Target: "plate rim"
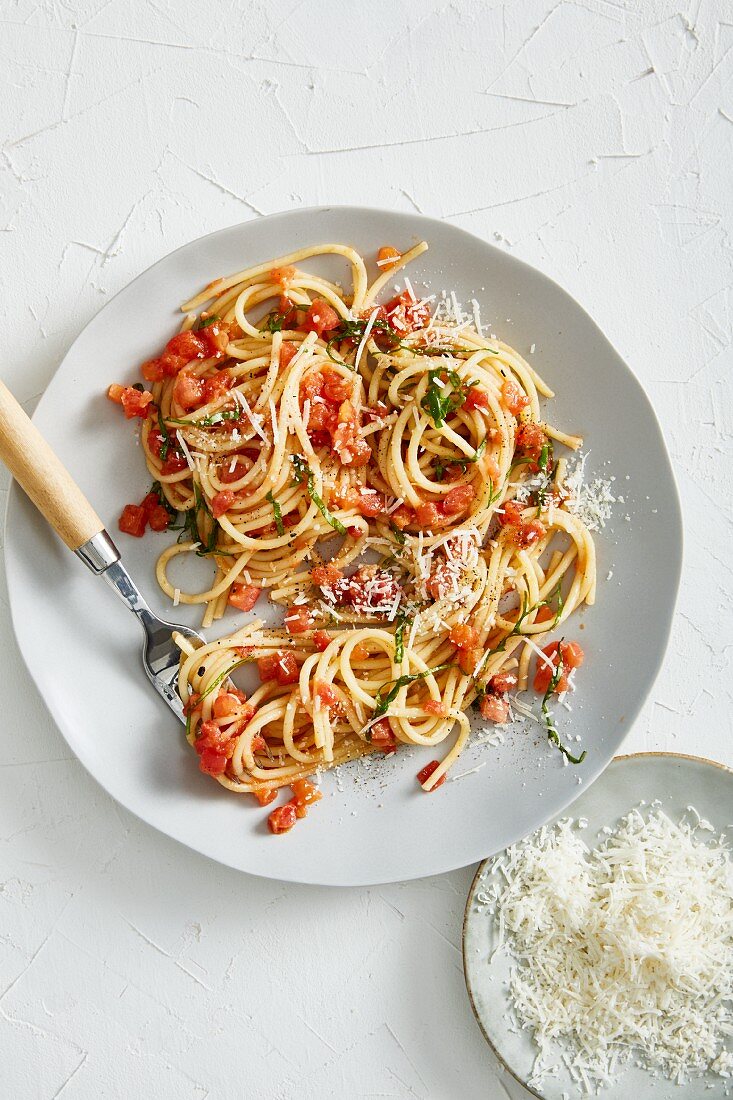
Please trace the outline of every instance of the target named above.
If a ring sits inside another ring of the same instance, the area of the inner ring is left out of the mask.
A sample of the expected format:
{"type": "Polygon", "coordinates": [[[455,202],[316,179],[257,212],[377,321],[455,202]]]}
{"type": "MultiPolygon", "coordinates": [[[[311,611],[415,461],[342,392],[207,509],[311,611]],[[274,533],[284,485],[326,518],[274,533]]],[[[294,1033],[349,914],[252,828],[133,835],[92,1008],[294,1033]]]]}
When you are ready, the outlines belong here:
{"type": "MultiPolygon", "coordinates": [[[[120,287],[83,326],[68,346],[47,384],[31,419],[35,421],[53,383],[78,342],[90,327],[121,294],[173,256],[204,241],[211,241],[255,224],[297,221],[304,216],[334,212],[373,217],[396,216],[408,223],[428,227],[432,225],[449,228],[451,234],[466,238],[499,255],[518,270],[540,277],[568,299],[605,342],[642,395],[652,425],[656,428],[661,445],[661,456],[667,469],[671,491],[670,517],[676,533],[673,548],[674,557],[671,569],[673,580],[660,639],[658,656],[652,668],[648,687],[624,733],[620,747],[628,737],[643,707],[651,695],[663,665],[669,644],[682,578],[684,559],[684,526],[680,491],[663,428],[644,384],[598,323],[573,294],[541,269],[491,243],[482,236],[438,217],[380,207],[345,203],[293,208],[231,224],[193,238],[161,256],[120,287]]],[[[71,729],[61,716],[51,711],[37,682],[31,664],[20,643],[16,622],[17,580],[11,560],[5,555],[6,571],[11,622],[16,643],[24,664],[54,724],[83,768],[106,793],[135,817],[169,838],[204,857],[238,872],[278,881],[295,882],[305,885],[344,887],[382,885],[397,881],[406,881],[447,873],[472,864],[474,857],[456,862],[453,856],[435,870],[401,873],[397,879],[391,871],[386,878],[383,874],[323,880],[323,871],[317,876],[284,877],[281,873],[271,874],[268,869],[247,870],[172,834],[152,820],[148,812],[133,807],[116,796],[88,766],[77,751],[71,729]]],[[[23,493],[13,480],[7,496],[5,511],[5,531],[10,530],[9,519],[23,493]]],[[[578,796],[571,791],[568,798],[556,813],[562,813],[578,796]]],[[[615,757],[611,757],[586,788],[602,776],[615,757]]]]}
{"type": "MultiPolygon", "coordinates": [[[[480,862],[471,880],[465,904],[461,928],[463,976],[469,1003],[476,1023],[486,1043],[502,1068],[536,1100],[547,1100],[545,1095],[531,1087],[526,1081],[521,1079],[504,1058],[488,1035],[477,1010],[468,975],[466,951],[466,941],[470,902],[479,877],[490,860],[500,853],[495,853],[480,862]]],[[[615,763],[632,761],[647,758],[664,758],[709,765],[726,773],[733,779],[733,768],[713,759],[690,754],[657,750],[648,750],[639,752],[614,756],[596,779],[600,780],[610,766],[615,763]]]]}

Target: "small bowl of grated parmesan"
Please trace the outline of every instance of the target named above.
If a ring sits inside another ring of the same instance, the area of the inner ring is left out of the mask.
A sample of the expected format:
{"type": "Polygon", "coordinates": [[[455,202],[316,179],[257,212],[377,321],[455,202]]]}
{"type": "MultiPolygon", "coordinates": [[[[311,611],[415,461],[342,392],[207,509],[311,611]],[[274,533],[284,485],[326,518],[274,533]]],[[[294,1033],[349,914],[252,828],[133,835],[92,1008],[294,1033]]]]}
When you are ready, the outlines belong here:
{"type": "Polygon", "coordinates": [[[500,1062],[535,1096],[559,1100],[600,1094],[605,1100],[653,1100],[682,1095],[687,1100],[733,1096],[733,818],[733,772],[713,762],[675,754],[646,753],[616,758],[605,772],[563,815],[480,865],[470,891],[465,912],[463,946],[466,984],[476,1019],[500,1062]]]}

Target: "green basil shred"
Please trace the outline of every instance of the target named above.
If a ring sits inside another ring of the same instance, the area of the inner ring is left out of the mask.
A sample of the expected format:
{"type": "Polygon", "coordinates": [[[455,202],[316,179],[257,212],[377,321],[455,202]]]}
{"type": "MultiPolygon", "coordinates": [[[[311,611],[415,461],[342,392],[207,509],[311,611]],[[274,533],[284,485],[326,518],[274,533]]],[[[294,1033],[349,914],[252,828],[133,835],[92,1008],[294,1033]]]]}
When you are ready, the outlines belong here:
{"type": "Polygon", "coordinates": [[[423,672],[401,676],[395,680],[387,682],[379,689],[375,698],[375,709],[372,717],[378,717],[385,714],[391,704],[396,698],[401,688],[408,684],[434,674],[447,668],[453,667],[452,663],[446,663],[424,671],[423,672]],[[390,683],[393,685],[387,694],[383,695],[384,690],[390,683]]]}
{"type": "Polygon", "coordinates": [[[272,491],[269,491],[266,495],[266,499],[273,507],[275,525],[279,536],[283,536],[285,533],[285,529],[282,518],[282,511],[280,503],[274,498],[272,491]]]}
{"type": "Polygon", "coordinates": [[[311,499],[330,526],[341,535],[347,535],[346,528],[329,510],[315,488],[315,476],[303,456],[296,454],[292,456],[294,484],[301,484],[305,475],[307,482],[307,492],[311,499]]]}
{"type": "Polygon", "coordinates": [[[561,647],[563,639],[558,643],[557,656],[557,666],[550,681],[543,697],[541,707],[542,715],[546,725],[548,741],[552,744],[567,758],[570,763],[577,765],[583,762],[587,754],[586,749],[577,757],[573,755],[566,746],[562,744],[552,716],[549,710],[548,703],[558,684],[562,675],[564,664],[561,647]]]}

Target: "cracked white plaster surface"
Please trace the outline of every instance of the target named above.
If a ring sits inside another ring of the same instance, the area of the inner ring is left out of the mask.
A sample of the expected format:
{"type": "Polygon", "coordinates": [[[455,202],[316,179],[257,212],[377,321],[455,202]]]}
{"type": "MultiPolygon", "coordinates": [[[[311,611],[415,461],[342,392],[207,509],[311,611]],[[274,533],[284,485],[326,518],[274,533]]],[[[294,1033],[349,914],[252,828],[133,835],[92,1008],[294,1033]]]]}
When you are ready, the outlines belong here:
{"type": "MultiPolygon", "coordinates": [[[[447,218],[535,265],[563,284],[600,324],[651,393],[673,457],[686,516],[685,576],[665,667],[625,750],[669,749],[733,762],[731,665],[733,594],[733,244],[733,20],[727,0],[488,0],[381,0],[359,7],[330,0],[73,0],[13,0],[1,5],[0,248],[4,297],[2,377],[31,412],[67,347],[106,299],[152,262],[193,237],[281,209],[327,203],[363,203],[447,218]]],[[[0,756],[0,1093],[23,1100],[143,1096],[180,1100],[250,1096],[292,1100],[351,1095],[452,1099],[459,1071],[462,1097],[519,1100],[527,1094],[494,1064],[468,1009],[461,972],[460,928],[471,868],[431,880],[362,890],[320,890],[261,881],[215,866],[154,832],[115,805],[75,761],[39,698],[13,641],[4,576],[0,568],[0,646],[4,675],[0,756]]],[[[0,509],[9,481],[0,470],[0,509]]]]}

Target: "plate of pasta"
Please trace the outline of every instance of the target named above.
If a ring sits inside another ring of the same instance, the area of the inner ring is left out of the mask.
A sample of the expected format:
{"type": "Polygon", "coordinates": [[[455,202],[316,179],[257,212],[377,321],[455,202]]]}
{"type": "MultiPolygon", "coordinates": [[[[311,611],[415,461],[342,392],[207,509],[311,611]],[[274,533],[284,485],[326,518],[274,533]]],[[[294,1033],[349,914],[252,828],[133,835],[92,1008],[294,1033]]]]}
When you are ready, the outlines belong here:
{"type": "Polygon", "coordinates": [[[146,599],[165,617],[202,629],[207,642],[198,649],[181,636],[178,686],[186,718],[185,736],[138,676],[133,628],[60,550],[20,493],[12,492],[6,548],[13,620],[22,652],[61,731],[88,771],[122,804],[172,837],[227,865],[269,877],[326,884],[364,884],[423,876],[468,864],[511,843],[562,809],[608,765],[651,689],[666,646],[681,567],[681,516],[673,474],[654,412],[637,380],[582,308],[546,276],[459,229],[424,217],[338,206],[281,214],[220,231],[184,246],[139,276],[92,320],[67,355],[36,411],[35,421],[105,519],[146,599]]]}

